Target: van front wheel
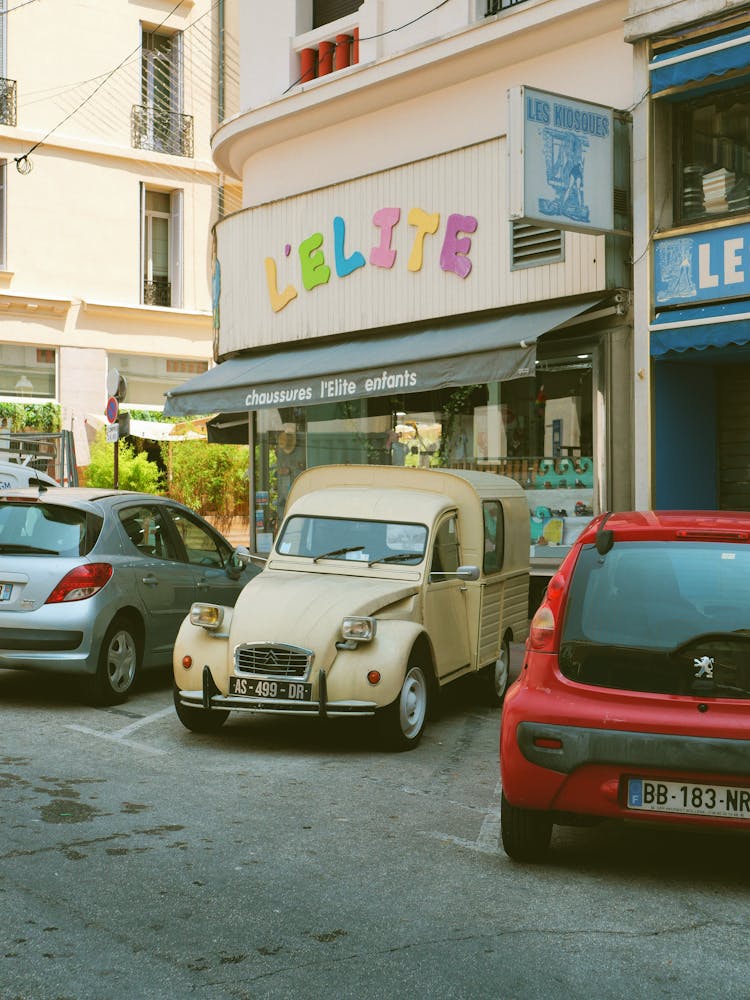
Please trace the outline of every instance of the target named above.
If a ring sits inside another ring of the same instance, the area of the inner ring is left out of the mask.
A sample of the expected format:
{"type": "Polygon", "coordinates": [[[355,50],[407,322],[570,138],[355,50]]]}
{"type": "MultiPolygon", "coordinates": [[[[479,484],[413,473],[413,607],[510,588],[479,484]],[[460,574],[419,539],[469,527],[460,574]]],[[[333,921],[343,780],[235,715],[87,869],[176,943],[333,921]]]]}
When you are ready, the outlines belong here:
{"type": "Polygon", "coordinates": [[[410,750],[416,747],[421,739],[426,723],[429,701],[429,684],[424,669],[417,665],[410,665],[408,669],[399,695],[395,701],[385,708],[380,710],[377,715],[382,740],[388,749],[396,751],[410,750]]]}

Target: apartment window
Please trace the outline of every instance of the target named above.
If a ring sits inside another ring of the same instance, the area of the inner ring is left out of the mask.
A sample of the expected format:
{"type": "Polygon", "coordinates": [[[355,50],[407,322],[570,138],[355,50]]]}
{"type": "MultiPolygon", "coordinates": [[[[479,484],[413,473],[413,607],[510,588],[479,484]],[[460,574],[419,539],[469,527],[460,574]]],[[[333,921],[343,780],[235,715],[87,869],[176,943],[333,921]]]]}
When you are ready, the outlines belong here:
{"type": "Polygon", "coordinates": [[[144,27],[142,31],[141,66],[141,105],[133,108],[131,126],[133,147],[176,155],[193,156],[193,118],[183,113],[182,33],[164,34],[152,31],[144,27]]]}
{"type": "Polygon", "coordinates": [[[676,177],[675,182],[676,199],[675,212],[677,221],[685,222],[750,211],[750,88],[716,92],[674,104],[673,127],[676,177]]]}
{"type": "Polygon", "coordinates": [[[182,192],[153,190],[141,184],[141,304],[168,307],[182,307],[182,192]]]}

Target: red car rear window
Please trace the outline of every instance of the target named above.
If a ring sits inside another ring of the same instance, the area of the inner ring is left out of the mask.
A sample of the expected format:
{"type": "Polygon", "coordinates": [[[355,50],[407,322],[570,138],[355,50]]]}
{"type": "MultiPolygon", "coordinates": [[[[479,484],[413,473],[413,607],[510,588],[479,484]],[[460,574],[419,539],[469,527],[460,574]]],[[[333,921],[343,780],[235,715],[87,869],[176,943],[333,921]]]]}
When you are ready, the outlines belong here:
{"type": "Polygon", "coordinates": [[[560,669],[570,679],[597,686],[647,692],[750,699],[750,545],[725,542],[615,542],[611,550],[602,557],[593,546],[584,547],[574,570],[563,626],[559,656],[560,669]]]}

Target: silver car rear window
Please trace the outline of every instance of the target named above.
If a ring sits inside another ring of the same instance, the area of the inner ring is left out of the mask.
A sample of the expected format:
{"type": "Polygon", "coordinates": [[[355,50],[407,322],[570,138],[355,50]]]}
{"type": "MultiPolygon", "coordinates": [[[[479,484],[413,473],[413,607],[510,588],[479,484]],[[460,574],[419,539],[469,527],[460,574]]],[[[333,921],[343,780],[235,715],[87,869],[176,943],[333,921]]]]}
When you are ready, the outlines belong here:
{"type": "Polygon", "coordinates": [[[14,554],[33,555],[57,555],[71,557],[89,554],[98,537],[103,523],[101,517],[79,509],[52,504],[0,500],[0,555],[14,554]]]}

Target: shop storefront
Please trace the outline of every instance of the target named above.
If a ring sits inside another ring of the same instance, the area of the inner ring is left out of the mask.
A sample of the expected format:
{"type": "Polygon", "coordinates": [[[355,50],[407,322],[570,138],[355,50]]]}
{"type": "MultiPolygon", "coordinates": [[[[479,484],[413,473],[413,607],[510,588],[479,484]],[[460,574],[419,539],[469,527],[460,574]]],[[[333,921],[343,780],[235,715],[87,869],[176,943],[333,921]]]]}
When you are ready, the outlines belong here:
{"type": "Polygon", "coordinates": [[[663,216],[653,226],[664,229],[654,239],[650,349],[653,361],[654,495],[656,507],[750,509],[750,407],[745,402],[750,384],[750,22],[743,24],[736,19],[677,30],[669,40],[654,44],[650,67],[653,113],[655,186],[664,192],[663,216]]]}
{"type": "Polygon", "coordinates": [[[218,226],[216,281],[222,363],[168,394],[167,413],[218,413],[209,426],[209,439],[252,444],[252,546],[260,553],[269,551],[293,480],[303,468],[332,463],[388,464],[482,469],[513,477],[526,489],[529,502],[529,533],[533,570],[544,583],[588,519],[629,488],[630,455],[625,438],[614,445],[616,424],[629,418],[628,377],[631,336],[626,297],[613,286],[604,236],[539,229],[537,259],[520,261],[518,229],[509,222],[499,192],[504,160],[504,141],[496,140],[313,193],[238,213],[218,226]]]}

